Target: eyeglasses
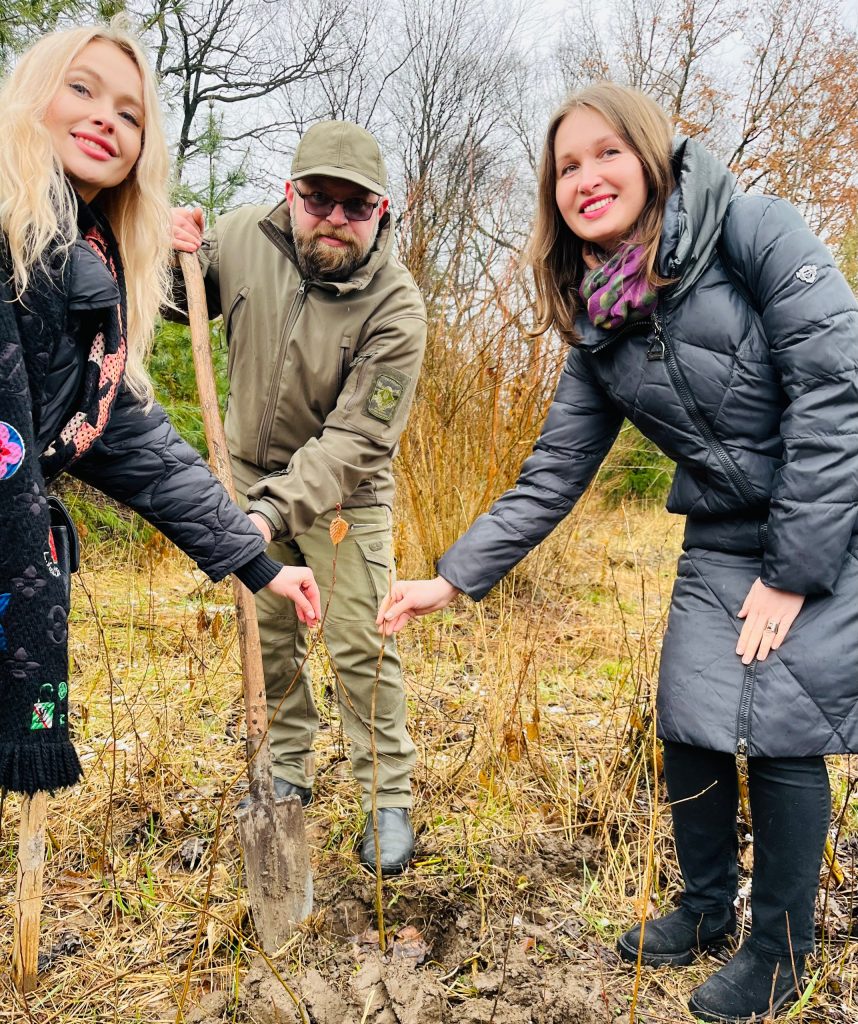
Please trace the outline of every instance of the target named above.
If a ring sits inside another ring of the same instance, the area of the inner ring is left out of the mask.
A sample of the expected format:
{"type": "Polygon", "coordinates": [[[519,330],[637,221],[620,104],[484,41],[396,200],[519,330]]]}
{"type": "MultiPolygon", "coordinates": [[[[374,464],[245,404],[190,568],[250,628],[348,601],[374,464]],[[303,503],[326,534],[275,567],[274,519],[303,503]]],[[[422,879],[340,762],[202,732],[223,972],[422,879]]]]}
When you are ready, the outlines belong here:
{"type": "Polygon", "coordinates": [[[353,198],[342,201],[335,200],[323,192],[316,192],[303,194],[293,185],[296,194],[303,200],[306,212],[312,216],[326,218],[332,213],[336,206],[341,206],[345,217],[349,221],[368,221],[381,201],[381,197],[374,202],[353,198]]]}

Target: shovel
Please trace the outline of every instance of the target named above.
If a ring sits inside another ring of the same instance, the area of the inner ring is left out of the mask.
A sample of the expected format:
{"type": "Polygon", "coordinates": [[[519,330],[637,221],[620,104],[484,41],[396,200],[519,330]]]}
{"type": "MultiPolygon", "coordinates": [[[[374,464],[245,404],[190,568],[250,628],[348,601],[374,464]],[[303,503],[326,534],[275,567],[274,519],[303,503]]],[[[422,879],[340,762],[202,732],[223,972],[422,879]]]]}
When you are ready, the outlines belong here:
{"type": "MultiPolygon", "coordinates": [[[[267,723],[267,706],[257,617],[253,595],[233,576],[233,585],[242,672],[246,719],[248,772],[250,785],[248,805],[236,811],[252,918],[266,954],[277,950],[312,911],[313,883],[301,801],[298,796],[275,799],[267,723]]],[[[234,502],[236,497],[225,436],[220,417],[210,348],[208,315],[202,275],[196,254],[178,253],[185,282],[192,348],[200,402],[212,467],[234,502]]]]}

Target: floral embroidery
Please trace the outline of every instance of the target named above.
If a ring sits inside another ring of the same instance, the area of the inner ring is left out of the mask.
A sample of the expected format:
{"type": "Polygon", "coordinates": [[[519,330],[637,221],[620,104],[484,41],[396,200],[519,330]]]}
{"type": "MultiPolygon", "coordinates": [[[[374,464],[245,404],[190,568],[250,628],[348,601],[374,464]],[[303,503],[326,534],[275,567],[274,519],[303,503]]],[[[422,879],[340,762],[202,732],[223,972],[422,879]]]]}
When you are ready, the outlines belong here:
{"type": "Polygon", "coordinates": [[[67,622],[67,615],[66,611],[63,607],[56,605],[51,608],[47,615],[48,627],[48,636],[49,640],[58,645],[64,643],[68,635],[67,622]]]}
{"type": "Polygon", "coordinates": [[[0,421],[0,480],[8,479],[15,474],[23,462],[25,453],[24,441],[18,431],[10,424],[0,421]]]}
{"type": "Polygon", "coordinates": [[[17,680],[26,682],[29,674],[39,669],[40,667],[39,663],[28,660],[29,656],[28,652],[22,646],[14,654],[12,659],[8,659],[7,663],[9,666],[10,675],[17,680]]]}
{"type": "Polygon", "coordinates": [[[28,490],[15,496],[15,503],[21,505],[23,510],[29,512],[32,516],[36,516],[40,515],[42,510],[47,508],[47,500],[45,496],[40,493],[38,485],[34,482],[28,490]]]}
{"type": "Polygon", "coordinates": [[[14,577],[13,580],[18,592],[26,599],[30,599],[35,596],[38,590],[44,588],[46,584],[44,580],[39,578],[36,568],[31,565],[24,570],[21,577],[14,577]]]}

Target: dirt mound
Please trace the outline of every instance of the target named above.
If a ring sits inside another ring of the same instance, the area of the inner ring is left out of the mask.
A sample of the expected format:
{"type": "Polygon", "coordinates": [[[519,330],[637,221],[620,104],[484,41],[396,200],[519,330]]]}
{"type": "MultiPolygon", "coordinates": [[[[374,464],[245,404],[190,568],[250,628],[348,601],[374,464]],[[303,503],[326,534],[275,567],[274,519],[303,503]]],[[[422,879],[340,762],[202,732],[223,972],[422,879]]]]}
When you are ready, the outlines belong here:
{"type": "Polygon", "coordinates": [[[470,998],[451,998],[449,991],[431,972],[403,964],[385,962],[378,956],[368,960],[338,988],[316,970],[309,970],[296,981],[278,978],[264,960],[256,962],[243,982],[237,1000],[231,1003],[223,992],[211,994],[185,1018],[189,1024],[220,1024],[227,1019],[240,1024],[291,1024],[309,1020],[309,1024],[490,1024],[602,1024],[613,1017],[607,999],[594,987],[592,975],[580,966],[553,967],[540,970],[528,961],[524,953],[516,950],[507,959],[505,972],[502,967],[476,976],[472,981],[477,995],[470,998]]]}
{"type": "Polygon", "coordinates": [[[563,835],[547,834],[528,846],[492,846],[489,851],[493,866],[529,894],[527,899],[484,906],[451,878],[402,876],[385,911],[387,950],[381,954],[375,920],[373,879],[362,874],[345,880],[339,872],[323,873],[317,880],[316,918],[302,945],[303,970],[256,960],[235,996],[210,994],[185,1018],[191,1024],[216,1024],[228,1020],[241,1024],[501,1024],[606,1024],[620,1007],[605,989],[615,955],[583,937],[581,923],[572,912],[560,913],[545,906],[544,895],[553,882],[580,878],[585,869],[593,871],[599,859],[598,844],[584,837],[571,844],[563,835]]]}
{"type": "Polygon", "coordinates": [[[492,861],[497,866],[503,868],[512,874],[526,878],[532,887],[551,880],[571,880],[583,877],[585,866],[590,874],[594,874],[603,857],[598,842],[590,836],[582,836],[572,843],[562,834],[548,834],[540,837],[534,850],[521,847],[508,848],[498,844],[491,846],[492,861]]]}

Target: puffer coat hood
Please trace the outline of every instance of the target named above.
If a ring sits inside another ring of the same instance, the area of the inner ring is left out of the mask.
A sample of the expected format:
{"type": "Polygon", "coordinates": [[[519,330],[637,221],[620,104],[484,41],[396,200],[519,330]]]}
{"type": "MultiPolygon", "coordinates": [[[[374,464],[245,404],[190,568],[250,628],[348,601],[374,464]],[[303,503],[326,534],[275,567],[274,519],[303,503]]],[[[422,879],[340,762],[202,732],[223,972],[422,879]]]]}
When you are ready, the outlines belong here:
{"type": "Polygon", "coordinates": [[[858,601],[855,528],[858,515],[858,312],[852,293],[826,249],[787,201],[740,194],[729,171],[692,140],[679,140],[675,156],[676,188],[667,205],[660,254],[660,269],[675,281],[663,289],[652,319],[608,332],[580,317],[581,344],[571,349],[540,437],[517,482],[439,561],[439,573],[478,600],[570,511],[606,455],[626,417],[677,464],[667,508],[687,517],[686,540],[662,658],[660,699],[661,729],[666,738],[724,750],[746,749],[771,756],[833,752],[858,747],[858,675],[852,668],[858,648],[858,601]],[[741,623],[735,616],[756,576],[769,586],[811,596],[781,649],[747,676],[735,651],[741,623]],[[792,713],[800,706],[804,711],[797,736],[792,713]]]}

